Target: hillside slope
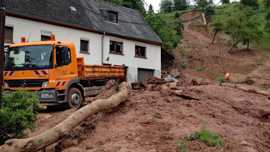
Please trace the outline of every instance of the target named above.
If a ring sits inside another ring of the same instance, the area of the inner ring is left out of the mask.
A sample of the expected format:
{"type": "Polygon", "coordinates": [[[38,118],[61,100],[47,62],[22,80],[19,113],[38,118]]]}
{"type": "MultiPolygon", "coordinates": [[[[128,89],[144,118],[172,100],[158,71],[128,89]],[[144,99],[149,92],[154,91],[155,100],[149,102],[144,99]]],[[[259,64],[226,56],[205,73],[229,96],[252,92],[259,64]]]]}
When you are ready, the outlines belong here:
{"type": "Polygon", "coordinates": [[[232,50],[224,38],[224,34],[219,34],[219,36],[214,44],[211,44],[212,38],[211,34],[210,29],[206,29],[203,25],[201,18],[196,18],[196,16],[200,16],[200,14],[193,14],[182,15],[183,20],[188,21],[184,23],[185,27],[183,34],[183,39],[181,45],[174,52],[176,59],[175,63],[174,68],[180,69],[184,68],[183,72],[190,76],[197,76],[206,78],[215,81],[221,77],[223,77],[225,73],[231,73],[231,81],[235,83],[247,83],[250,85],[254,85],[263,89],[270,89],[270,83],[269,79],[270,75],[269,68],[270,50],[262,49],[256,49],[254,48],[250,50],[240,49],[236,49],[232,50]],[[195,15],[195,20],[193,19],[195,15]]]}

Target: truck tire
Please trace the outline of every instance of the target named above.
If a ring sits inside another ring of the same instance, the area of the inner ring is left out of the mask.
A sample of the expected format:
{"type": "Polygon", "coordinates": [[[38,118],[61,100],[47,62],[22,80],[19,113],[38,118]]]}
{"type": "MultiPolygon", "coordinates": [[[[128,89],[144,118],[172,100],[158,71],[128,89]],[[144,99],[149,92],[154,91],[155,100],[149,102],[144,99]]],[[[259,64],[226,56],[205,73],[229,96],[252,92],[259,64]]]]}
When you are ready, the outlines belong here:
{"type": "Polygon", "coordinates": [[[78,109],[82,106],[83,100],[82,94],[80,90],[77,88],[71,88],[68,93],[68,103],[70,108],[74,108],[78,109]]]}

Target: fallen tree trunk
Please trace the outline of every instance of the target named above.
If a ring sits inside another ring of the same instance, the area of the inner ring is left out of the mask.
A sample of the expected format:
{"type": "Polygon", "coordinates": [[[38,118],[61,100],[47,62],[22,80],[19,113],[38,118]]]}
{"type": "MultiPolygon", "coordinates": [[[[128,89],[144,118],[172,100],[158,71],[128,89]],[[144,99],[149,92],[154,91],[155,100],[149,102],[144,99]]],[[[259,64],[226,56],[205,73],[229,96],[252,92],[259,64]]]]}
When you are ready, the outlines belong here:
{"type": "Polygon", "coordinates": [[[0,151],[3,152],[35,152],[58,141],[66,135],[83,121],[87,119],[88,117],[93,115],[99,112],[110,109],[116,107],[126,100],[128,96],[128,84],[125,82],[120,85],[120,89],[119,92],[107,99],[101,99],[97,100],[75,112],[62,122],[53,128],[49,129],[51,130],[46,131],[41,134],[34,137],[23,139],[14,139],[7,141],[4,145],[0,147],[0,151]]]}
{"type": "Polygon", "coordinates": [[[265,96],[270,97],[270,93],[269,91],[265,91],[254,87],[246,86],[236,84],[226,83],[222,83],[222,86],[230,87],[233,88],[243,91],[251,93],[259,94],[265,96]]]}

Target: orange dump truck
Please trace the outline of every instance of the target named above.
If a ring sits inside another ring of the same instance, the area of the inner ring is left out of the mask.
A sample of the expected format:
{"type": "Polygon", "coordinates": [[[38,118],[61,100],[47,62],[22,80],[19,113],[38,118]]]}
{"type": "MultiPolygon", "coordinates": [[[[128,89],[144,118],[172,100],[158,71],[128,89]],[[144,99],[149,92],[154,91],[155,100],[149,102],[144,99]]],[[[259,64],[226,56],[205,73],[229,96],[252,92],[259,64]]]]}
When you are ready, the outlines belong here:
{"type": "Polygon", "coordinates": [[[51,41],[33,42],[27,42],[23,41],[20,43],[10,45],[6,52],[4,78],[4,90],[25,90],[38,92],[41,105],[46,106],[51,106],[68,103],[70,107],[80,108],[85,98],[92,95],[95,90],[106,83],[107,81],[112,79],[120,81],[124,81],[126,77],[126,69],[124,66],[96,65],[85,65],[83,58],[77,57],[77,52],[74,43],[68,42],[56,41],[53,37],[51,41]]]}

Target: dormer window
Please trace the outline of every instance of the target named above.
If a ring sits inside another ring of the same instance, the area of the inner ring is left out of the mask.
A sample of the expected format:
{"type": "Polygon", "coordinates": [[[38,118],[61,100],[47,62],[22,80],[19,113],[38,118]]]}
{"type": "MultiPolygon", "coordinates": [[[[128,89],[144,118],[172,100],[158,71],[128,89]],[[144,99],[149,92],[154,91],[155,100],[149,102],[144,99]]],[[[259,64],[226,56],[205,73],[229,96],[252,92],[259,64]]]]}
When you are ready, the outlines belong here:
{"type": "Polygon", "coordinates": [[[103,14],[105,20],[109,22],[116,23],[118,23],[118,12],[109,10],[102,10],[102,14],[103,14]]]}

